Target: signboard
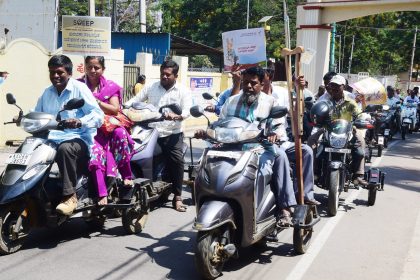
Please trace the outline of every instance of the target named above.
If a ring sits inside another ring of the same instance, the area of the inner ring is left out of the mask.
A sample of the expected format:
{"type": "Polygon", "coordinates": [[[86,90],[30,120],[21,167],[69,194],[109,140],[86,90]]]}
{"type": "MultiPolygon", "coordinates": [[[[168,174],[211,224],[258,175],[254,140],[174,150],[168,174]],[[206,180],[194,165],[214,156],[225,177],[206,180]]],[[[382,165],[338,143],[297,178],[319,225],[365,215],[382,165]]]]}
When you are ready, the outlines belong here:
{"type": "Polygon", "coordinates": [[[387,95],[384,86],[377,80],[371,77],[369,77],[355,83],[351,85],[352,88],[365,96],[366,104],[385,104],[387,100],[387,95]]]}
{"type": "Polygon", "coordinates": [[[210,92],[212,88],[213,84],[213,78],[209,77],[191,77],[190,80],[190,88],[192,92],[199,92],[201,93],[206,92],[210,92]]]}
{"type": "Polygon", "coordinates": [[[111,21],[110,17],[98,17],[76,16],[63,16],[62,21],[62,48],[64,54],[72,54],[105,56],[109,55],[111,47],[111,21]]]}
{"type": "Polygon", "coordinates": [[[210,93],[212,92],[213,82],[213,78],[209,77],[191,77],[190,80],[190,89],[191,89],[193,105],[199,105],[205,107],[205,104],[209,102],[202,97],[202,93],[206,92],[210,93]]]}
{"type": "Polygon", "coordinates": [[[263,28],[254,28],[252,29],[248,29],[236,30],[222,33],[224,57],[224,71],[234,71],[251,67],[267,60],[266,56],[265,33],[263,28]]]}

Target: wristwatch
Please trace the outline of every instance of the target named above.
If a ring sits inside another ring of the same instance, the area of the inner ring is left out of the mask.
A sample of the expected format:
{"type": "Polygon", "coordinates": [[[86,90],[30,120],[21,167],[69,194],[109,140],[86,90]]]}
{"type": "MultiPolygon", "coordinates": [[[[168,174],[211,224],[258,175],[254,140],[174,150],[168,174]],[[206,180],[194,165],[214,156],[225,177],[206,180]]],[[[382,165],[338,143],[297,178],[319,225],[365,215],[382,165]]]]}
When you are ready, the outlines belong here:
{"type": "Polygon", "coordinates": [[[102,102],[98,99],[96,99],[97,104],[100,105],[101,103],[102,102]]]}

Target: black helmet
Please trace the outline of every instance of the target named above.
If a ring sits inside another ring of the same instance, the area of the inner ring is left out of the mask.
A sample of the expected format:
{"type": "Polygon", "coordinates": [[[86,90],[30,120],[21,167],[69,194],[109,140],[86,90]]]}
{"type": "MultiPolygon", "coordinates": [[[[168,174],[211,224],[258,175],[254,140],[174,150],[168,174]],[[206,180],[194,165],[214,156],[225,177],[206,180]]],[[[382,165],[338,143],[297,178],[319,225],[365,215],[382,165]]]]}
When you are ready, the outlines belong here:
{"type": "Polygon", "coordinates": [[[317,125],[324,125],[328,123],[331,119],[332,110],[332,106],[331,102],[323,100],[315,103],[312,107],[310,113],[311,120],[317,125]]]}

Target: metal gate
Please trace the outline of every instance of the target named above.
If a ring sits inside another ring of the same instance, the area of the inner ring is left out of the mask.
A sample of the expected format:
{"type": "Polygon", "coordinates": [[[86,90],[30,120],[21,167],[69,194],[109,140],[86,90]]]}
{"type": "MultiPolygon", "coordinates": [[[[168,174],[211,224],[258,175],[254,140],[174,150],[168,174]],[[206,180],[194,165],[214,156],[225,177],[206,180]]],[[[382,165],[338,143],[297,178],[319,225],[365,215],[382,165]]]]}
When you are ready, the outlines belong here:
{"type": "Polygon", "coordinates": [[[140,67],[133,65],[129,64],[125,64],[124,67],[124,83],[123,102],[124,102],[128,101],[133,95],[133,89],[136,83],[137,78],[140,73],[140,67]]]}

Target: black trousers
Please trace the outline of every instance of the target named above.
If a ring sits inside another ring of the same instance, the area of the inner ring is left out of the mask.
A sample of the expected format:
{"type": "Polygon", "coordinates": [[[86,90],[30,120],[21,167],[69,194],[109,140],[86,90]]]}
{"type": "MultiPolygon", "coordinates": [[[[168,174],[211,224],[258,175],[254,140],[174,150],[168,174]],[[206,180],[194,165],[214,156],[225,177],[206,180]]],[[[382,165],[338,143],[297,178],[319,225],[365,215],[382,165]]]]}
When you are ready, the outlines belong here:
{"type": "Polygon", "coordinates": [[[89,154],[88,148],[86,144],[83,140],[79,139],[73,139],[68,141],[62,142],[59,146],[57,151],[56,160],[63,182],[63,196],[67,196],[75,193],[75,189],[77,182],[77,178],[81,175],[86,172],[88,166],[89,154]]]}
{"type": "Polygon", "coordinates": [[[184,136],[183,133],[178,133],[166,137],[158,138],[158,143],[162,150],[165,160],[165,169],[164,173],[166,178],[164,180],[172,183],[173,192],[176,196],[180,196],[182,193],[182,189],[184,168],[183,145],[184,136]]]}

